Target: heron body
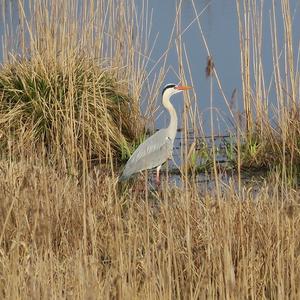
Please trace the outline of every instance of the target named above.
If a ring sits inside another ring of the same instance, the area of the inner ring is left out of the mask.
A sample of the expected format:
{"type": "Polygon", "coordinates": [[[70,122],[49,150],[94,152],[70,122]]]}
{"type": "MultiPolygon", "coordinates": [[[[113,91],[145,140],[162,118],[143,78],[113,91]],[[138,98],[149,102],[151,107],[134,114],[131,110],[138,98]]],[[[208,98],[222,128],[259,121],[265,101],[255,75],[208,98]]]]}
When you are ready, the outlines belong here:
{"type": "Polygon", "coordinates": [[[157,166],[157,182],[159,182],[159,171],[162,164],[172,157],[173,146],[177,130],[177,123],[178,123],[176,111],[170,101],[170,97],[175,94],[191,88],[187,86],[177,86],[174,84],[169,84],[164,87],[162,95],[162,103],[170,115],[170,122],[168,127],[161,129],[144,141],[134,152],[126,164],[123,172],[119,180],[122,181],[127,179],[134,174],[147,169],[151,169],[157,166]]]}

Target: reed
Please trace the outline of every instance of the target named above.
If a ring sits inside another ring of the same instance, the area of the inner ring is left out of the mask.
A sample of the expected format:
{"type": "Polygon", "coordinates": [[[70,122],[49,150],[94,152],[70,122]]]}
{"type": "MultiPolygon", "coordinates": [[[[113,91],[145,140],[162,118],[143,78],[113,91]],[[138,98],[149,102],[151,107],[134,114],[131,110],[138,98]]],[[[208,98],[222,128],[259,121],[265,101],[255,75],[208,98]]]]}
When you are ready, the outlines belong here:
{"type": "Polygon", "coordinates": [[[39,150],[47,155],[52,162],[59,161],[64,157],[74,164],[83,158],[85,151],[89,160],[94,159],[104,162],[109,150],[115,158],[120,156],[121,147],[137,137],[139,132],[138,127],[142,125],[136,117],[139,103],[132,97],[125,83],[117,79],[116,71],[100,67],[83,56],[76,56],[65,59],[60,65],[57,61],[61,58],[43,60],[43,66],[33,58],[29,61],[25,60],[20,62],[15,60],[1,69],[0,76],[0,90],[2,94],[0,121],[2,130],[2,137],[1,144],[3,152],[15,157],[19,154],[29,156],[35,151],[39,150]],[[111,144],[108,150],[107,140],[111,144]]]}
{"type": "MultiPolygon", "coordinates": [[[[140,112],[141,94],[148,94],[146,118],[150,124],[155,112],[157,91],[167,71],[166,56],[174,40],[178,55],[179,79],[193,83],[186,47],[180,38],[182,32],[179,3],[169,47],[160,60],[163,66],[151,85],[145,72],[153,48],[149,40],[151,29],[151,16],[145,1],[139,16],[132,1],[81,1],[37,1],[29,1],[28,8],[21,0],[17,4],[20,18],[17,44],[12,37],[13,32],[9,30],[5,39],[5,58],[0,70],[0,132],[1,136],[0,187],[0,299],[7,299],[141,299],[222,299],[283,298],[298,299],[300,295],[300,219],[299,192],[285,171],[295,171],[299,153],[298,142],[299,128],[297,106],[299,83],[298,67],[292,69],[293,59],[291,24],[288,1],[281,0],[282,14],[286,30],[285,65],[282,71],[277,46],[275,2],[271,16],[273,42],[274,84],[276,91],[277,116],[275,124],[268,118],[269,100],[264,76],[261,52],[261,7],[253,0],[237,2],[240,25],[243,96],[246,112],[244,120],[241,114],[236,117],[236,139],[226,149],[238,170],[237,180],[221,181],[222,173],[216,161],[217,149],[209,150],[203,145],[203,153],[197,152],[196,139],[190,146],[187,142],[191,128],[195,137],[202,134],[201,119],[195,93],[186,95],[182,121],[182,135],[185,142],[180,151],[184,163],[180,169],[181,185],[174,185],[164,180],[160,190],[154,189],[145,177],[123,186],[116,183],[118,161],[128,155],[145,133],[145,119],[140,112]],[[241,181],[241,167],[250,166],[275,166],[266,178],[257,178],[248,184],[241,181]],[[210,182],[199,184],[196,177],[196,164],[200,154],[212,169],[210,182]],[[254,65],[255,86],[250,82],[254,65]],[[93,168],[91,161],[97,159],[97,166],[93,168]],[[288,77],[282,80],[281,71],[288,77]],[[250,55],[250,49],[254,49],[255,55],[250,55]],[[24,13],[29,10],[31,18],[24,13]]],[[[216,85],[230,108],[229,102],[223,90],[217,66],[213,66],[210,73],[211,99],[216,85]]],[[[210,52],[198,18],[199,34],[210,52]]],[[[9,24],[9,16],[4,13],[6,20],[9,24]]]]}
{"type": "Polygon", "coordinates": [[[145,59],[139,52],[146,42],[144,35],[134,37],[134,33],[139,25],[138,21],[134,22],[131,18],[136,18],[134,5],[128,7],[123,3],[110,2],[105,7],[103,2],[97,4],[92,1],[80,4],[75,1],[64,3],[53,1],[20,1],[16,4],[19,14],[20,24],[16,34],[6,36],[4,47],[4,65],[0,68],[1,122],[1,147],[3,155],[15,157],[28,156],[37,151],[47,156],[52,163],[62,161],[75,167],[84,160],[108,163],[110,156],[115,160],[119,160],[123,150],[129,151],[131,143],[140,138],[144,131],[144,121],[140,113],[141,81],[143,77],[145,59]],[[15,49],[11,45],[15,36],[20,37],[15,49]]]}
{"type": "Polygon", "coordinates": [[[245,144],[251,147],[255,145],[259,148],[255,156],[260,165],[280,166],[284,173],[293,174],[299,162],[299,151],[298,147],[299,133],[298,128],[299,116],[299,60],[295,60],[300,49],[295,50],[295,37],[293,33],[293,25],[292,14],[289,0],[281,1],[279,6],[273,0],[268,20],[264,20],[264,2],[252,1],[237,1],[237,10],[239,21],[239,25],[241,52],[241,70],[243,86],[243,98],[245,110],[245,117],[243,122],[246,130],[242,133],[245,144]],[[271,38],[271,45],[268,53],[263,53],[264,40],[262,32],[264,27],[268,28],[271,38]],[[272,56],[273,70],[271,77],[267,77],[264,67],[264,61],[272,56]],[[279,37],[279,31],[283,31],[283,35],[279,37]]]}
{"type": "Polygon", "coordinates": [[[278,178],[274,177],[269,185],[264,185],[256,192],[252,186],[244,188],[238,193],[234,184],[223,188],[218,202],[215,192],[199,193],[199,186],[190,182],[187,190],[164,185],[162,194],[142,189],[138,186],[125,190],[122,195],[115,193],[115,184],[110,175],[96,172],[86,178],[85,184],[79,183],[78,179],[62,174],[37,162],[2,163],[0,176],[1,204],[1,254],[0,258],[1,270],[0,290],[2,299],[35,298],[117,298],[128,299],[145,297],[152,298],[227,298],[279,298],[283,296],[294,299],[299,298],[299,239],[299,211],[298,192],[287,187],[283,189],[278,178]]]}

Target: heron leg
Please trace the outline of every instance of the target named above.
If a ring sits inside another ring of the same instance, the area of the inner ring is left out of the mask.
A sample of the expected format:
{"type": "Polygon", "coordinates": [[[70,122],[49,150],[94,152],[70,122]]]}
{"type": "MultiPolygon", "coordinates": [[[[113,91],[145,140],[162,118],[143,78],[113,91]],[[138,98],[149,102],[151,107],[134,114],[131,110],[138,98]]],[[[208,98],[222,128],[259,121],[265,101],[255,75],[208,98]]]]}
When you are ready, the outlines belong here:
{"type": "Polygon", "coordinates": [[[160,185],[160,172],[159,174],[161,167],[161,165],[157,167],[156,172],[156,184],[159,185],[160,185]]]}

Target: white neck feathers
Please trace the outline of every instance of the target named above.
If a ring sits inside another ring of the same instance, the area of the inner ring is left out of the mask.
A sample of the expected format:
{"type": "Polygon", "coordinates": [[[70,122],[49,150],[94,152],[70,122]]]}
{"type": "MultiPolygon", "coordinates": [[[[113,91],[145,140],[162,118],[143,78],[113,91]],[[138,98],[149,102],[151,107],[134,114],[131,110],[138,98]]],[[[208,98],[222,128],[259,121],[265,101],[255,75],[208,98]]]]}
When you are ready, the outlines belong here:
{"type": "Polygon", "coordinates": [[[169,136],[172,140],[174,140],[176,135],[177,130],[177,126],[178,122],[176,111],[174,107],[171,103],[170,101],[170,97],[169,93],[164,93],[162,103],[163,105],[169,113],[170,115],[170,122],[168,127],[167,128],[169,136]]]}

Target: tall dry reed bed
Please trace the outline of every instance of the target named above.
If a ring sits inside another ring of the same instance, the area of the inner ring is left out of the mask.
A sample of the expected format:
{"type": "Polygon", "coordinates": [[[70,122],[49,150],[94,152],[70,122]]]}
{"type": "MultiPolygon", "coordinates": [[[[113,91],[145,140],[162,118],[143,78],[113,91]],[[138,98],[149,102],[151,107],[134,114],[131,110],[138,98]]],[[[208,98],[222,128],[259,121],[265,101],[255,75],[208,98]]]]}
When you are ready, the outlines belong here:
{"type": "MultiPolygon", "coordinates": [[[[144,72],[148,59],[151,22],[147,18],[147,5],[142,8],[142,16],[137,15],[133,2],[119,1],[87,1],[81,6],[75,1],[30,1],[27,8],[22,1],[18,1],[19,23],[18,42],[10,29],[5,38],[5,62],[0,71],[1,126],[0,201],[0,297],[4,299],[41,298],[93,299],[176,298],[187,299],[300,298],[299,192],[292,187],[282,171],[270,175],[269,181],[261,184],[260,191],[232,183],[224,189],[219,182],[213,192],[200,193],[197,185],[182,167],[182,187],[163,185],[159,192],[153,191],[142,180],[130,186],[116,185],[115,163],[124,148],[130,151],[129,143],[144,130],[139,111],[141,90],[146,76],[144,72]],[[90,162],[94,157],[107,163],[105,172],[101,167],[92,171],[90,162]],[[29,9],[30,17],[24,15],[29,9]]],[[[250,149],[260,149],[249,158],[258,160],[263,145],[273,145],[279,162],[294,162],[284,149],[292,149],[297,154],[296,135],[287,136],[290,126],[298,130],[289,117],[297,115],[290,105],[280,107],[278,114],[282,130],[275,131],[263,109],[259,110],[262,93],[258,91],[253,98],[249,78],[249,43],[242,47],[243,75],[243,88],[246,113],[245,128],[237,123],[241,139],[248,142],[250,149]],[[253,147],[253,139],[258,146],[253,147]]],[[[196,104],[193,111],[184,111],[184,131],[188,130],[188,123],[199,124],[196,104]]],[[[148,86],[151,102],[164,74],[163,68],[154,84],[148,86]]],[[[188,62],[185,49],[176,39],[180,66],[188,62]]],[[[255,8],[255,1],[244,1],[245,15],[255,8]]],[[[243,165],[243,148],[243,144],[238,149],[237,166],[243,165]]],[[[241,44],[249,40],[249,34],[244,38],[241,25],[241,44]]],[[[188,159],[188,148],[182,149],[182,158],[188,159]]],[[[180,35],[180,19],[176,18],[177,28],[180,35]]],[[[280,94],[280,78],[277,76],[277,87],[280,94]]],[[[261,79],[262,71],[258,68],[257,79],[261,79]]],[[[181,80],[186,77],[181,69],[181,80]]],[[[215,178],[219,178],[214,165],[215,178]]],[[[214,78],[219,80],[215,69],[214,78]]],[[[259,65],[263,64],[258,55],[259,65]]]]}
{"type": "Polygon", "coordinates": [[[1,298],[13,299],[24,298],[110,298],[128,299],[145,297],[150,298],[209,298],[236,299],[255,298],[298,298],[300,293],[300,243],[299,192],[289,189],[283,191],[281,185],[276,180],[271,188],[264,186],[258,193],[245,188],[239,194],[230,186],[217,202],[214,195],[199,195],[197,185],[190,184],[188,191],[165,186],[160,194],[135,188],[127,189],[122,195],[118,194],[115,185],[110,177],[97,173],[84,176],[80,182],[37,163],[30,162],[14,164],[1,163],[0,184],[1,235],[0,272],[0,284],[1,298]]]}
{"type": "Polygon", "coordinates": [[[294,19],[295,13],[289,0],[279,2],[273,1],[267,4],[270,8],[268,18],[265,18],[266,14],[265,3],[254,0],[248,1],[236,1],[239,26],[241,57],[241,67],[243,102],[245,111],[244,126],[246,130],[242,130],[242,136],[249,148],[254,145],[258,151],[247,152],[245,163],[255,163],[259,165],[278,166],[282,169],[284,176],[298,174],[300,158],[299,143],[299,103],[300,91],[299,60],[300,48],[296,33],[298,25],[294,19]],[[266,76],[265,63],[272,57],[272,72],[270,77],[266,76]],[[271,40],[269,50],[266,52],[266,32],[268,32],[271,40]]]}

